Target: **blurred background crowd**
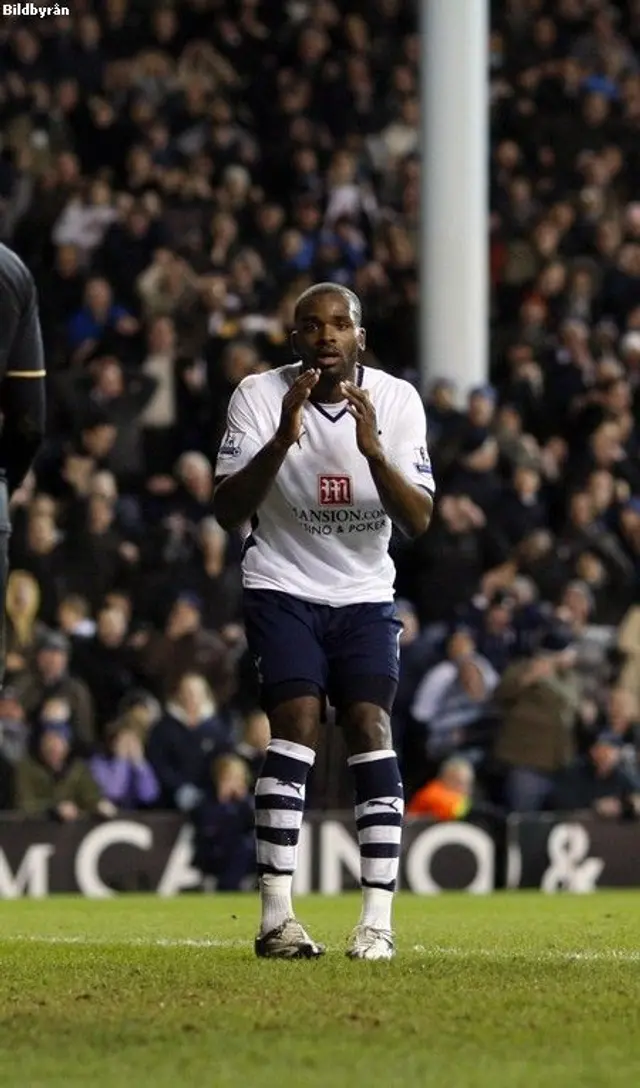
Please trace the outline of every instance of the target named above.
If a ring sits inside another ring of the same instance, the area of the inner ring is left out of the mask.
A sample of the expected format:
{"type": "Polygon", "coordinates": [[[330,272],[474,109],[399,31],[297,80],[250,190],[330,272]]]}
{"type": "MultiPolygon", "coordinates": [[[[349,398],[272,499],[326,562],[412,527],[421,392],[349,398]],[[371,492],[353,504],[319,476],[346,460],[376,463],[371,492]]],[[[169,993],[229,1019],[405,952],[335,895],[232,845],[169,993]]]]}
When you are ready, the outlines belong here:
{"type": "MultiPolygon", "coordinates": [[[[345,283],[363,297],[369,346],[365,362],[417,382],[420,181],[417,5],[409,0],[179,0],[151,5],[133,0],[75,1],[72,15],[46,19],[5,18],[0,28],[0,237],[25,259],[38,283],[49,374],[49,429],[46,447],[16,500],[7,619],[9,683],[0,701],[0,804],[69,821],[84,813],[157,806],[186,812],[198,828],[199,863],[225,887],[238,887],[251,866],[251,786],[269,734],[243,638],[238,538],[226,535],[211,517],[212,468],[230,394],[243,376],[290,361],[288,338],[295,297],[316,279],[345,283]]],[[[640,2],[502,0],[493,4],[491,43],[491,382],[462,402],[443,369],[433,374],[425,398],[439,498],[431,532],[413,544],[395,541],[402,637],[402,677],[393,725],[413,812],[451,818],[474,809],[529,811],[594,807],[603,816],[633,815],[640,806],[635,757],[640,677],[640,476],[638,416],[640,385],[640,2]]],[[[314,807],[350,805],[340,737],[326,730],[309,799],[314,807]]]]}

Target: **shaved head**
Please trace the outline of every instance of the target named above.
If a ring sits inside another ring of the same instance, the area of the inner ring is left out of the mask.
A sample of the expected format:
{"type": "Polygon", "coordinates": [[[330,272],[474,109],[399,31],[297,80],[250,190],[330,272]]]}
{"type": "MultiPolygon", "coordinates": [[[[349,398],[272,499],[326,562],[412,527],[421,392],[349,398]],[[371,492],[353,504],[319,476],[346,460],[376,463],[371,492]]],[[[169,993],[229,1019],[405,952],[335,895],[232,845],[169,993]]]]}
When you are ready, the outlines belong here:
{"type": "Polygon", "coordinates": [[[360,326],[362,322],[362,306],[359,298],[353,291],[341,285],[329,282],[324,282],[312,286],[302,293],[295,304],[294,319],[297,321],[303,307],[310,300],[322,295],[335,294],[341,297],[346,303],[355,326],[360,326]]]}

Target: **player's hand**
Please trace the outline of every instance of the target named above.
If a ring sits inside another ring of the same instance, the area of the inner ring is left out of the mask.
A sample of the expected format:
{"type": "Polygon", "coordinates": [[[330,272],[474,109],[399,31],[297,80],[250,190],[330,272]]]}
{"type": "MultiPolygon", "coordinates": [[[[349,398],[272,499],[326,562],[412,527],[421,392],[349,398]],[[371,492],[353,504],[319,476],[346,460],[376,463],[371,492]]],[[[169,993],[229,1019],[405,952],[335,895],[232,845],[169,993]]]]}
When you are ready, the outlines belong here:
{"type": "Polygon", "coordinates": [[[615,483],[615,495],[618,503],[626,503],[631,496],[631,490],[629,484],[626,480],[619,479],[615,483]]]}
{"type": "Polygon", "coordinates": [[[9,673],[16,673],[27,668],[27,659],[21,654],[13,652],[8,652],[6,659],[6,668],[9,673]]]}
{"type": "Polygon", "coordinates": [[[618,798],[612,797],[605,797],[597,800],[595,806],[598,815],[604,818],[616,818],[621,816],[622,812],[622,803],[618,798]]]}
{"type": "Polygon", "coordinates": [[[468,658],[461,662],[458,668],[458,676],[461,684],[468,697],[472,700],[478,702],[482,702],[486,694],[486,689],[483,676],[477,664],[472,660],[468,658]]]}
{"type": "Polygon", "coordinates": [[[170,494],[176,490],[176,482],[173,477],[166,475],[155,475],[148,480],[146,485],[148,491],[152,494],[162,496],[170,494]]]}
{"type": "Polygon", "coordinates": [[[379,439],[377,420],[375,409],[370,399],[368,392],[359,388],[351,382],[341,383],[341,390],[348,401],[348,410],[356,421],[356,437],[359,450],[364,457],[369,458],[381,457],[383,451],[379,439]]]}
{"type": "Polygon", "coordinates": [[[183,371],[182,378],[184,383],[191,392],[197,392],[205,388],[207,384],[207,377],[206,366],[203,361],[198,361],[183,371]]]}
{"type": "Polygon", "coordinates": [[[119,546],[118,553],[121,558],[128,564],[135,564],[139,561],[140,555],[140,551],[138,547],[131,542],[125,541],[119,546]]]}
{"type": "Polygon", "coordinates": [[[277,440],[288,448],[298,441],[302,434],[304,406],[319,379],[320,371],[312,369],[304,372],[296,379],[283,398],[280,423],[276,435],[277,440]]]}
{"type": "Polygon", "coordinates": [[[245,643],[245,629],[241,623],[229,623],[220,629],[219,633],[226,645],[230,648],[235,648],[245,643]]]}
{"type": "Polygon", "coordinates": [[[529,686],[542,680],[546,680],[552,677],[555,671],[554,662],[551,656],[536,658],[525,671],[521,678],[522,686],[529,686]]]}
{"type": "Polygon", "coordinates": [[[125,315],[116,322],[115,328],[117,332],[123,335],[131,335],[137,333],[139,326],[138,321],[133,317],[129,315],[125,315]]]}
{"type": "Polygon", "coordinates": [[[101,799],[96,806],[96,813],[104,819],[113,819],[117,814],[117,808],[112,802],[107,799],[101,799]]]}

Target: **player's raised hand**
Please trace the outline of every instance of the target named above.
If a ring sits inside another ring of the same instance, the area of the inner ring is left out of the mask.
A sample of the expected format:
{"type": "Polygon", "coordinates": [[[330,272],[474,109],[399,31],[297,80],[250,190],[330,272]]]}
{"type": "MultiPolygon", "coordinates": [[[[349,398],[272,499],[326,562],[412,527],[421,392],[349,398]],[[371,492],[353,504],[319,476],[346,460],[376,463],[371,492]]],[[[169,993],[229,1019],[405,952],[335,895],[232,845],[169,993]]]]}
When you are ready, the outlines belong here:
{"type": "Polygon", "coordinates": [[[379,434],[375,409],[367,391],[361,389],[351,382],[343,382],[341,386],[341,390],[348,401],[348,410],[356,421],[356,435],[358,448],[364,457],[369,458],[378,457],[383,453],[379,438],[379,434]]]}
{"type": "Polygon", "coordinates": [[[277,437],[279,441],[288,447],[296,443],[302,434],[302,426],[304,406],[319,378],[321,372],[315,368],[304,372],[296,379],[283,398],[280,423],[277,432],[277,437]]]}

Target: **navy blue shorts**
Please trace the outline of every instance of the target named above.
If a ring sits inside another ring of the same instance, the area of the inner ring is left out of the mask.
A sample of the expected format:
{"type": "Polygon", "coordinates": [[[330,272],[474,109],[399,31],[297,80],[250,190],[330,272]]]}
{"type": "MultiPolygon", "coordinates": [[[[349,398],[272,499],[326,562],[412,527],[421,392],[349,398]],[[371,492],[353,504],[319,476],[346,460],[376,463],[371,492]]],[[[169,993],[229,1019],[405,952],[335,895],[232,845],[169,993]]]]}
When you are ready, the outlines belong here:
{"type": "Polygon", "coordinates": [[[245,621],[248,643],[260,676],[263,707],[268,711],[280,702],[304,695],[326,696],[337,711],[353,702],[370,702],[390,712],[397,687],[399,668],[399,637],[401,626],[393,603],[368,603],[337,607],[306,602],[282,592],[247,588],[244,592],[245,621]]]}

